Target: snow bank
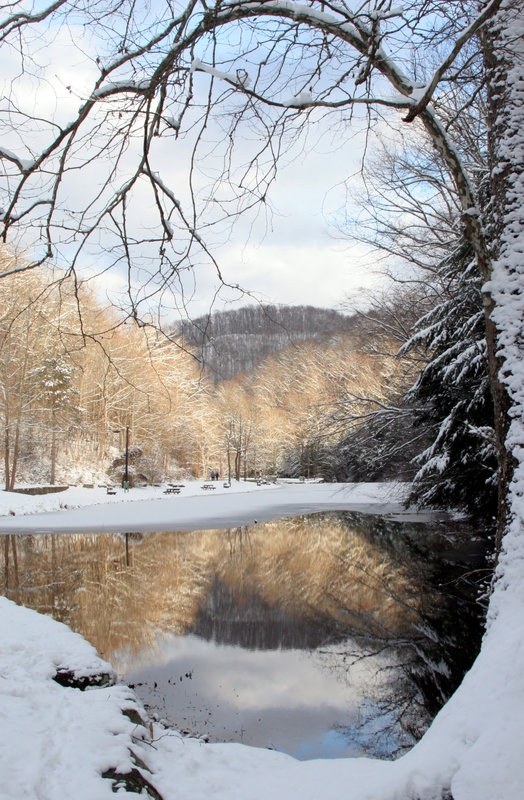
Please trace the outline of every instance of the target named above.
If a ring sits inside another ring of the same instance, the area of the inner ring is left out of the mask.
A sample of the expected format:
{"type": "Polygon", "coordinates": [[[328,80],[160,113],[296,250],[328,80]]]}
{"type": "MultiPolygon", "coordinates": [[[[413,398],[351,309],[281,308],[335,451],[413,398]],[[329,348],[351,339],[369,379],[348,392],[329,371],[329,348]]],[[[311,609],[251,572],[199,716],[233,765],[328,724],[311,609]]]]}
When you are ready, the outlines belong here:
{"type": "MultiPolygon", "coordinates": [[[[83,800],[113,798],[112,783],[101,774],[112,768],[124,773],[136,767],[137,756],[151,771],[141,770],[165,800],[191,796],[192,800],[246,800],[295,800],[319,800],[406,800],[410,798],[441,800],[442,791],[450,787],[455,800],[517,800],[522,796],[523,776],[521,722],[518,701],[522,702],[522,670],[515,669],[514,639],[522,632],[519,626],[508,626],[501,613],[501,626],[492,625],[483,653],[457,693],[442,711],[422,741],[408,754],[394,763],[362,758],[302,762],[280,753],[233,744],[205,744],[154,724],[150,729],[135,724],[122,714],[123,709],[141,710],[132,691],[123,685],[86,690],[62,687],[52,679],[58,668],[68,666],[81,675],[109,672],[110,666],[99,658],[91,646],[63,625],[0,597],[0,635],[2,643],[0,658],[0,727],[3,745],[0,753],[1,799],[61,800],[67,796],[83,800]]],[[[137,797],[121,788],[117,796],[137,797]]]]}
{"type": "Polygon", "coordinates": [[[136,748],[146,733],[144,728],[133,723],[122,713],[123,709],[140,709],[130,689],[122,685],[84,690],[62,686],[52,678],[62,666],[80,676],[113,673],[110,665],[100,659],[90,644],[62,624],[24,608],[0,597],[0,726],[2,741],[0,756],[0,797],[6,800],[38,799],[47,800],[69,797],[79,800],[110,800],[114,797],[111,780],[102,779],[102,773],[112,767],[126,772],[134,768],[130,749],[136,748]]]}

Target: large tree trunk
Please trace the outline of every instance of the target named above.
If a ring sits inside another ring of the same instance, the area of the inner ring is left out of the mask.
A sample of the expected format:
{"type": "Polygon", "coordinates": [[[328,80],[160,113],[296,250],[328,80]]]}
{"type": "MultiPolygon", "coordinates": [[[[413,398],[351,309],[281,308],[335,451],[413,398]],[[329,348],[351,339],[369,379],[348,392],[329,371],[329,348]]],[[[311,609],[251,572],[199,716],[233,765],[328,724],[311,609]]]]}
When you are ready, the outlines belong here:
{"type": "Polygon", "coordinates": [[[489,243],[493,274],[487,286],[488,341],[491,380],[496,414],[496,430],[500,463],[497,550],[500,550],[501,540],[511,520],[517,521],[522,512],[515,503],[514,490],[519,479],[524,476],[524,171],[524,79],[523,72],[524,0],[505,0],[497,16],[486,27],[483,34],[484,58],[487,80],[488,123],[489,129],[488,152],[490,181],[487,214],[486,239],[489,243]]]}
{"type": "Polygon", "coordinates": [[[492,297],[485,298],[486,334],[489,373],[494,412],[494,426],[498,459],[498,502],[496,540],[496,556],[498,557],[503,534],[507,527],[510,513],[508,498],[508,490],[515,470],[516,462],[512,452],[506,445],[510,421],[511,400],[506,387],[500,380],[502,361],[497,354],[497,330],[492,318],[494,307],[492,297]]]}

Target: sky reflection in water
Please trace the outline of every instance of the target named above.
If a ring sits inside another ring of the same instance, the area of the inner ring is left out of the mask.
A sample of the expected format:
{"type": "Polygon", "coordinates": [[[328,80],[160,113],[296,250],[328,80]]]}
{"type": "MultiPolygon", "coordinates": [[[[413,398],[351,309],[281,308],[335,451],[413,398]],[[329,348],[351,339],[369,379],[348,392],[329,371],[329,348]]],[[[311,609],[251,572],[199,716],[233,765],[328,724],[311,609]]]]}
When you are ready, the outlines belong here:
{"type": "Polygon", "coordinates": [[[301,759],[324,757],[329,758],[360,754],[362,750],[334,728],[338,725],[350,725],[356,722],[363,689],[373,678],[374,668],[362,665],[353,672],[351,683],[341,678],[340,671],[329,669],[329,657],[313,652],[294,650],[248,650],[238,646],[217,644],[192,635],[186,637],[170,636],[127,672],[127,679],[133,683],[144,701],[162,717],[176,721],[181,728],[207,735],[214,741],[240,741],[246,744],[277,749],[301,759]]]}

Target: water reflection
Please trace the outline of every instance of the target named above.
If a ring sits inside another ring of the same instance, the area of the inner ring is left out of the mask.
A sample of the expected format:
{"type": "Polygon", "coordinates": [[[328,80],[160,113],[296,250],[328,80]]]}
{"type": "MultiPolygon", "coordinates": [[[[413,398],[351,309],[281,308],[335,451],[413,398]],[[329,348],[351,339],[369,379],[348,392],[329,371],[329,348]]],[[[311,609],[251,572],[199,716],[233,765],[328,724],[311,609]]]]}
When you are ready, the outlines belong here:
{"type": "MultiPolygon", "coordinates": [[[[362,692],[367,689],[374,692],[376,665],[363,661],[352,675],[351,681],[340,679],[340,675],[325,668],[325,655],[315,651],[287,649],[255,651],[233,645],[218,644],[190,635],[185,637],[169,636],[160,645],[154,657],[145,654],[134,667],[129,681],[160,718],[175,719],[182,730],[199,733],[214,741],[240,741],[246,744],[282,750],[298,758],[355,756],[365,752],[365,746],[345,734],[348,729],[358,727],[362,692]]],[[[394,740],[390,732],[387,742],[382,736],[381,746],[388,752],[400,745],[402,737],[397,729],[394,740]]]]}
{"type": "Polygon", "coordinates": [[[64,621],[87,638],[118,670],[145,685],[138,690],[176,725],[202,734],[213,728],[213,738],[255,742],[253,730],[264,734],[256,743],[273,744],[268,732],[284,727],[277,714],[288,714],[288,728],[307,725],[299,743],[293,733],[281,748],[296,754],[356,754],[366,751],[387,756],[420,735],[428,721],[458,683],[474,657],[480,637],[480,612],[475,600],[475,581],[483,570],[482,549],[454,525],[403,524],[382,518],[346,513],[329,513],[282,520],[227,532],[217,531],[128,535],[110,535],[8,536],[5,540],[1,577],[5,595],[64,621]],[[195,663],[206,677],[206,689],[200,688],[201,701],[195,701],[196,679],[182,681],[185,690],[192,687],[191,714],[182,711],[171,696],[183,697],[179,680],[174,693],[172,679],[196,671],[195,663]],[[242,710],[219,692],[219,678],[227,686],[234,678],[243,696],[258,698],[258,712],[243,700],[242,710]],[[290,674],[299,688],[304,714],[297,715],[292,702],[274,694],[290,674]],[[326,687],[325,701],[319,697],[307,670],[314,670],[317,684],[326,687]],[[154,698],[149,690],[156,683],[160,690],[154,698]],[[260,697],[274,698],[262,707],[260,697]],[[233,673],[226,676],[224,658],[233,673]],[[220,709],[211,707],[218,696],[220,709]],[[174,661],[174,647],[181,658],[174,661]]]}

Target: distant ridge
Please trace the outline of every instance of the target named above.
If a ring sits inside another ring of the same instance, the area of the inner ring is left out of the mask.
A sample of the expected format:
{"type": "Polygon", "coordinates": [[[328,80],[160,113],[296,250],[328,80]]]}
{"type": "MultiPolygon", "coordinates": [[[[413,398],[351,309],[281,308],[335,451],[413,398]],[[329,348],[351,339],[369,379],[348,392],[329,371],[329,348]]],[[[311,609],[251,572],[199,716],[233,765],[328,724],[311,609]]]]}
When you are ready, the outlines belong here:
{"type": "Polygon", "coordinates": [[[324,341],[347,329],[348,317],[336,310],[306,306],[266,305],[250,305],[239,309],[219,312],[190,321],[184,321],[177,326],[175,333],[183,337],[202,365],[203,369],[215,383],[232,378],[239,373],[250,372],[266,357],[283,349],[293,343],[309,340],[324,341]]]}

